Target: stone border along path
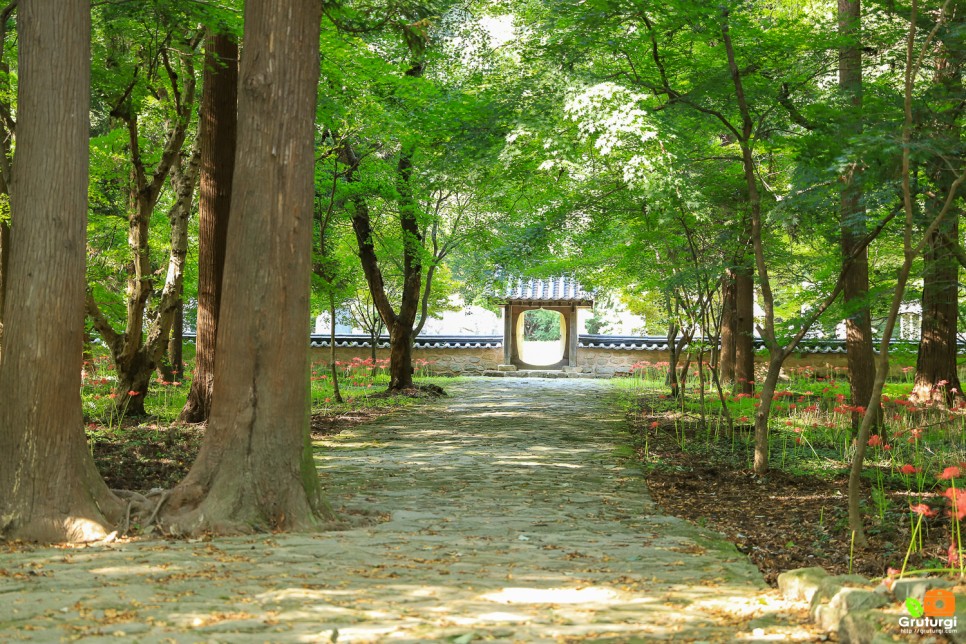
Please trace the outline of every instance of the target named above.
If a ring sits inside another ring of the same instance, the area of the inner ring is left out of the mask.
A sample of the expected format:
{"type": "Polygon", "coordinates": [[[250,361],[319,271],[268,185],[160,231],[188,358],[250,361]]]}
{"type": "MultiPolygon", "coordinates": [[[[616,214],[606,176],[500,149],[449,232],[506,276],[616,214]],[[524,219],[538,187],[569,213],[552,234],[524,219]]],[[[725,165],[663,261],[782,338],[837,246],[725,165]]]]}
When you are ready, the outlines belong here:
{"type": "Polygon", "coordinates": [[[614,383],[598,380],[473,380],[455,381],[447,398],[352,429],[321,443],[317,461],[334,507],[382,515],[382,522],[328,533],[221,538],[206,543],[151,540],[70,549],[46,548],[0,554],[0,641],[279,642],[380,641],[629,641],[662,638],[675,641],[724,641],[784,637],[812,640],[814,634],[781,618],[793,607],[766,591],[758,570],[718,535],[658,512],[634,463],[623,465],[616,451],[623,423],[614,383]]]}

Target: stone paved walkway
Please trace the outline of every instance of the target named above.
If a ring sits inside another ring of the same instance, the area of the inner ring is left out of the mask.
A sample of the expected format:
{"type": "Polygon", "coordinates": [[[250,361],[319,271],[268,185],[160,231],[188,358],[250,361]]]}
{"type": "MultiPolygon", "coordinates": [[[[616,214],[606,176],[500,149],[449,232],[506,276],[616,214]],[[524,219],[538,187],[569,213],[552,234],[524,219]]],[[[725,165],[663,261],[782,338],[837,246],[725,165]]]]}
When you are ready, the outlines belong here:
{"type": "Polygon", "coordinates": [[[275,535],[191,543],[150,541],[73,549],[44,549],[0,555],[0,641],[279,642],[382,641],[630,641],[660,638],[676,641],[729,641],[811,637],[779,617],[788,607],[766,592],[757,570],[717,535],[660,513],[650,499],[639,469],[622,465],[617,455],[622,422],[610,381],[478,379],[452,385],[449,398],[345,432],[320,445],[318,463],[333,506],[382,515],[383,521],[366,527],[314,535],[275,535]]]}

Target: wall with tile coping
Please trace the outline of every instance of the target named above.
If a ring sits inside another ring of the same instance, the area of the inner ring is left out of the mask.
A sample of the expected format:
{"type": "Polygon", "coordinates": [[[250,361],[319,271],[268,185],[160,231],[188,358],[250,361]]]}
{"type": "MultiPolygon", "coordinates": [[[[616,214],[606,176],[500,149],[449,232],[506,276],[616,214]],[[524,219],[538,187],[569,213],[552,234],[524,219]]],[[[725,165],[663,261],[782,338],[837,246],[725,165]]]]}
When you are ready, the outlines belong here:
{"type": "MultiPolygon", "coordinates": [[[[481,348],[435,348],[425,349],[417,347],[412,352],[418,368],[435,375],[448,376],[481,375],[488,370],[495,370],[503,359],[503,347],[481,348]],[[421,360],[428,363],[421,367],[421,360]]],[[[577,350],[577,370],[588,375],[610,376],[630,373],[632,366],[639,362],[648,362],[652,364],[669,361],[669,352],[660,350],[640,350],[593,348],[582,347],[577,350]]],[[[793,368],[812,367],[818,375],[831,375],[837,369],[841,372],[847,365],[845,354],[802,353],[794,354],[787,359],[784,366],[786,371],[793,368]]],[[[336,360],[350,363],[355,357],[364,360],[372,356],[369,347],[336,347],[336,360]]],[[[326,363],[329,359],[329,349],[313,347],[310,352],[314,363],[326,363]]],[[[756,369],[763,376],[767,358],[759,354],[756,359],[756,369]]],[[[376,353],[377,359],[389,359],[389,348],[379,348],[376,353]]],[[[891,371],[894,376],[901,375],[901,366],[893,365],[891,371]]]]}

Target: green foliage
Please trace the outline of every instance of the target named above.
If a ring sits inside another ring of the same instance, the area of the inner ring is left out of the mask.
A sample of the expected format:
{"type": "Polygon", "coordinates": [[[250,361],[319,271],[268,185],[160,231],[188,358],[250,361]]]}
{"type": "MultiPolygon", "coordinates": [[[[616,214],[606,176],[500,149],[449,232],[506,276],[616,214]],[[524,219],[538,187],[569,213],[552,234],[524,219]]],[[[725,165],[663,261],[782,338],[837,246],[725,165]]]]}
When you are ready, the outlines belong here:
{"type": "Polygon", "coordinates": [[[524,340],[535,341],[555,341],[561,339],[561,327],[562,317],[558,312],[543,309],[524,311],[524,340]]]}

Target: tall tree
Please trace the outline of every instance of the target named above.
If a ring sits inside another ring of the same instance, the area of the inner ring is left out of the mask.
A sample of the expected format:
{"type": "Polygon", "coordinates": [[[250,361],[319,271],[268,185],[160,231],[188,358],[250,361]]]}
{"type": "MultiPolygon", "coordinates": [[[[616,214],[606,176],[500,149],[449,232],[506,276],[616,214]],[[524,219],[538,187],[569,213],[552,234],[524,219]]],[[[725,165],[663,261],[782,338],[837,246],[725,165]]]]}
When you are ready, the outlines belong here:
{"type": "Polygon", "coordinates": [[[87,297],[87,312],[109,350],[117,372],[114,407],[121,413],[142,416],[149,383],[165,352],[182,293],[183,270],[188,237],[187,228],[198,170],[197,148],[188,151],[185,146],[195,109],[195,57],[203,32],[186,32],[174,25],[164,25],[170,32],[161,41],[144,48],[143,57],[131,73],[132,79],[126,87],[120,88],[110,115],[125,129],[130,164],[129,205],[127,216],[128,259],[125,263],[123,330],[118,330],[93,287],[87,297]],[[152,263],[151,223],[168,183],[175,196],[167,212],[171,228],[167,271],[158,271],[152,263]],[[145,99],[144,94],[155,94],[166,111],[162,150],[148,148],[143,110],[156,102],[145,99]],[[152,70],[142,87],[140,65],[152,70]],[[165,274],[164,285],[159,289],[155,274],[165,274]],[[156,304],[150,312],[148,304],[153,295],[157,297],[156,304]]]}
{"type": "MultiPolygon", "coordinates": [[[[840,195],[840,221],[843,262],[850,264],[844,280],[843,296],[847,313],[846,323],[846,346],[852,406],[854,410],[851,415],[853,433],[857,433],[863,415],[857,410],[869,404],[875,373],[870,308],[868,300],[869,278],[868,249],[862,242],[867,233],[866,212],[862,202],[861,173],[861,160],[851,158],[846,164],[840,180],[842,184],[840,195]]],[[[863,130],[862,103],[863,90],[862,71],[861,0],[838,0],[838,30],[842,41],[838,54],[838,82],[844,101],[844,112],[842,118],[842,139],[852,139],[861,136],[863,130]]],[[[879,413],[875,427],[879,424],[879,413]]]]}
{"type": "Polygon", "coordinates": [[[720,342],[721,346],[718,363],[718,372],[721,383],[732,383],[735,378],[736,334],[737,330],[737,296],[734,272],[728,269],[721,279],[721,299],[720,342]]]}
{"type": "MultiPolygon", "coordinates": [[[[960,233],[960,219],[963,214],[962,201],[958,201],[933,234],[927,239],[923,257],[922,321],[915,379],[911,399],[948,404],[964,395],[957,368],[957,338],[959,311],[959,265],[955,252],[960,233]]],[[[950,24],[942,26],[937,36],[941,40],[932,84],[924,104],[929,106],[924,126],[939,154],[927,164],[927,175],[933,187],[924,198],[926,220],[930,222],[944,206],[944,200],[966,158],[962,140],[962,120],[966,95],[963,84],[963,67],[966,62],[961,21],[966,11],[966,2],[960,1],[949,4],[950,24]]]]}
{"type": "Polygon", "coordinates": [[[13,174],[13,207],[18,223],[13,227],[8,294],[11,305],[6,315],[6,346],[0,372],[0,490],[0,537],[47,541],[81,541],[103,538],[121,507],[96,470],[85,440],[80,397],[85,283],[84,276],[89,153],[90,57],[90,0],[22,0],[19,11],[18,149],[13,174]]]}
{"type": "Polygon", "coordinates": [[[187,476],[174,490],[162,521],[169,530],[188,533],[311,529],[328,513],[313,460],[309,434],[309,348],[307,343],[312,246],[314,174],[313,133],[318,80],[321,4],[316,0],[250,0],[245,6],[238,103],[239,125],[215,366],[211,415],[202,449],[187,476]]]}
{"type": "MultiPolygon", "coordinates": [[[[403,283],[398,314],[390,301],[376,251],[374,234],[369,207],[362,196],[352,199],[351,217],[359,248],[359,257],[374,304],[388,331],[390,344],[389,391],[397,391],[413,387],[412,349],[413,334],[419,309],[422,280],[422,232],[417,216],[417,208],[413,201],[409,183],[412,173],[412,150],[402,150],[397,161],[397,189],[401,198],[399,209],[399,222],[403,243],[403,283]]],[[[346,156],[345,160],[351,172],[359,167],[357,157],[346,156]]]]}
{"type": "Polygon", "coordinates": [[[914,113],[914,90],[924,59],[925,53],[929,51],[937,32],[949,20],[948,1],[938,13],[932,29],[920,46],[917,42],[919,11],[917,0],[912,0],[909,11],[909,22],[904,70],[903,107],[904,116],[901,132],[901,172],[903,209],[905,216],[903,231],[903,261],[899,270],[880,344],[876,373],[871,399],[860,426],[850,469],[848,492],[849,525],[855,543],[862,546],[867,544],[862,511],[862,473],[867,446],[877,409],[880,404],[886,379],[889,371],[889,346],[904,296],[905,288],[914,260],[942,226],[945,218],[957,213],[954,205],[961,187],[966,180],[966,168],[960,166],[951,177],[946,194],[938,195],[934,210],[922,237],[917,244],[913,242],[916,194],[913,187],[914,113]]]}
{"type": "Polygon", "coordinates": [[[206,38],[205,64],[199,133],[201,156],[201,181],[199,197],[199,253],[198,306],[195,369],[186,403],[180,419],[187,422],[202,422],[207,420],[210,412],[219,314],[236,147],[237,113],[238,46],[234,37],[228,34],[209,32],[206,38]]]}

